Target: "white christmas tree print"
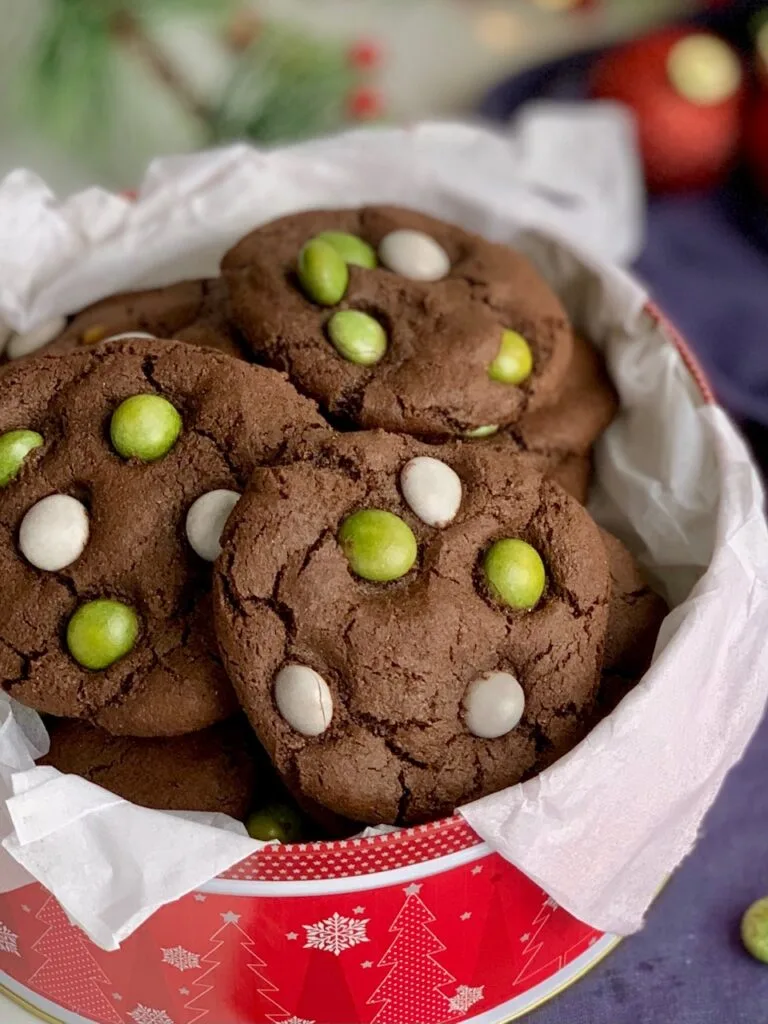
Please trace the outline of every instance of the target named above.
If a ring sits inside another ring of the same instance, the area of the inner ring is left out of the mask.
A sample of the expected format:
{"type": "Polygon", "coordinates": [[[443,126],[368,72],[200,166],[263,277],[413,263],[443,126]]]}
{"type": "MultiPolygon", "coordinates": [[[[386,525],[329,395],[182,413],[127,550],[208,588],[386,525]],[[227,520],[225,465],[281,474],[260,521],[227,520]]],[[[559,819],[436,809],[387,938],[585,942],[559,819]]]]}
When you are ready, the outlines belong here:
{"type": "Polygon", "coordinates": [[[455,1017],[449,996],[440,990],[457,979],[436,959],[446,948],[429,927],[436,919],[419,895],[422,883],[412,883],[404,889],[406,899],[389,929],[395,936],[391,944],[379,961],[377,966],[391,968],[368,1000],[368,1004],[383,1003],[373,1019],[373,1024],[406,1024],[415,1020],[422,1024],[444,1024],[455,1017]]]}
{"type": "Polygon", "coordinates": [[[165,1011],[157,1009],[152,1009],[140,1003],[129,1015],[135,1022],[135,1024],[175,1024],[165,1011]]]}
{"type": "Polygon", "coordinates": [[[476,987],[471,987],[464,985],[458,987],[454,996],[449,998],[449,1003],[450,1009],[456,1012],[465,1012],[477,1003],[482,1000],[484,991],[484,986],[476,987]]]}
{"type": "Polygon", "coordinates": [[[18,948],[18,935],[14,933],[4,924],[0,922],[0,951],[13,954],[20,956],[18,948]]]}
{"type": "Polygon", "coordinates": [[[171,948],[162,948],[163,958],[163,963],[169,964],[182,972],[200,967],[200,956],[191,952],[180,946],[171,948]]]}
{"type": "Polygon", "coordinates": [[[104,1024],[124,1024],[125,1018],[117,1012],[109,994],[116,988],[92,954],[99,953],[81,931],[71,925],[65,912],[54,898],[49,897],[34,918],[46,927],[43,933],[32,943],[31,948],[43,961],[29,980],[34,991],[64,1006],[76,1005],[79,1012],[104,1024]]]}
{"type": "Polygon", "coordinates": [[[331,916],[312,925],[304,925],[307,940],[304,947],[327,951],[338,957],[343,951],[369,941],[366,930],[369,919],[358,919],[345,917],[335,913],[331,916]]]}
{"type": "Polygon", "coordinates": [[[546,970],[550,975],[560,970],[571,961],[576,950],[585,945],[585,938],[583,931],[579,933],[574,943],[563,949],[562,929],[563,925],[561,917],[557,914],[558,906],[551,898],[546,898],[529,926],[529,930],[519,938],[525,944],[522,951],[525,961],[515,980],[516,985],[546,970]]]}
{"type": "Polygon", "coordinates": [[[216,973],[224,963],[241,977],[251,973],[253,989],[249,985],[250,1011],[254,1020],[268,1021],[272,1024],[288,1024],[289,1011],[272,998],[272,994],[278,994],[278,987],[259,969],[267,967],[267,963],[256,954],[254,940],[238,925],[242,916],[231,911],[220,915],[223,924],[211,937],[211,947],[201,959],[201,972],[191,987],[199,991],[184,1007],[197,1013],[185,1023],[190,1024],[200,1021],[206,1024],[241,1024],[243,1017],[240,1011],[234,1008],[223,1016],[215,986],[218,977],[216,973]],[[216,1011],[215,1019],[211,1011],[216,1011]]]}

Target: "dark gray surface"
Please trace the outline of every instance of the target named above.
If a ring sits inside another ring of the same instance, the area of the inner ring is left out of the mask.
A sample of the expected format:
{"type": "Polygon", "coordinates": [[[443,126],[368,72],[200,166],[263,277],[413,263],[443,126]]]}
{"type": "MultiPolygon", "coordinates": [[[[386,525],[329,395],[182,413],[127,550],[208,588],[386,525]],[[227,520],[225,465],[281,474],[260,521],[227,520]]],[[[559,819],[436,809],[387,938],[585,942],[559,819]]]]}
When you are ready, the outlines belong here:
{"type": "Polygon", "coordinates": [[[768,1020],[768,967],[753,960],[743,949],[738,935],[741,912],[754,900],[768,894],[768,720],[764,720],[743,761],[732,772],[706,820],[697,847],[669,883],[649,913],[645,930],[627,939],[585,978],[525,1020],[534,1024],[766,1024],[768,1020]]]}

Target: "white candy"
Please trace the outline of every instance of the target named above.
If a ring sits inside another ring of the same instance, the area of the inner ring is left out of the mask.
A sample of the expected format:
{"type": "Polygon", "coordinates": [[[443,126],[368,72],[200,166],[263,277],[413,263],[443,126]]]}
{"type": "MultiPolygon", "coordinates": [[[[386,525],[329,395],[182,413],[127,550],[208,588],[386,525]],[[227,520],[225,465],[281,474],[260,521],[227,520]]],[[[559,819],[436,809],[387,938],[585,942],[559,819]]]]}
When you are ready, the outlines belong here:
{"type": "Polygon", "coordinates": [[[64,494],[53,494],[43,499],[30,508],[22,520],[19,533],[19,547],[26,560],[39,569],[47,571],[57,571],[75,562],[86,548],[89,535],[89,523],[88,512],[79,500],[64,494]]]}
{"type": "Polygon", "coordinates": [[[422,281],[436,281],[445,277],[450,271],[450,261],[446,252],[435,239],[423,232],[405,229],[390,232],[381,242],[378,253],[381,262],[392,271],[410,279],[422,281]]]}
{"type": "Polygon", "coordinates": [[[452,468],[440,460],[426,456],[419,456],[410,460],[402,470],[400,480],[403,495],[407,503],[417,517],[429,526],[444,527],[454,519],[458,511],[462,497],[462,486],[460,478],[452,468]]]}
{"type": "Polygon", "coordinates": [[[317,736],[323,733],[331,723],[333,711],[333,700],[327,683],[317,672],[306,666],[295,664],[290,664],[281,669],[274,682],[274,696],[279,712],[288,724],[297,732],[306,736],[317,736]]]}
{"type": "Polygon", "coordinates": [[[106,337],[102,342],[110,342],[119,341],[127,339],[137,339],[135,338],[154,340],[156,336],[145,332],[135,331],[129,331],[106,337]]]}
{"type": "Polygon", "coordinates": [[[7,355],[10,360],[18,359],[31,354],[46,345],[53,340],[65,329],[67,321],[65,317],[59,316],[46,321],[33,330],[23,333],[14,333],[7,344],[7,355]]]}
{"type": "Polygon", "coordinates": [[[494,672],[478,679],[469,685],[463,699],[466,726],[473,735],[486,739],[493,739],[504,735],[516,727],[523,715],[525,704],[525,694],[520,684],[514,676],[505,672],[494,672]]]}
{"type": "Polygon", "coordinates": [[[208,561],[215,561],[221,552],[221,536],[228,519],[240,497],[238,492],[225,489],[218,489],[203,494],[191,506],[186,517],[186,532],[189,543],[198,556],[208,561]]]}

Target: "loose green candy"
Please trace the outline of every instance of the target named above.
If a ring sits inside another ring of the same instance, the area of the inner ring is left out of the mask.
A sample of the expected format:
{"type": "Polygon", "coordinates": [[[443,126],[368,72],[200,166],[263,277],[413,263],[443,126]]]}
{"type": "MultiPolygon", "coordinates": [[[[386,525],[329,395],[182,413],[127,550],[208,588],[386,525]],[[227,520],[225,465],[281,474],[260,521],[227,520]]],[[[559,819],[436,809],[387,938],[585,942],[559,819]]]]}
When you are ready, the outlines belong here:
{"type": "Polygon", "coordinates": [[[22,429],[8,432],[0,435],[0,487],[4,487],[17,476],[25,459],[29,452],[43,444],[43,438],[38,432],[22,429]]]}
{"type": "Polygon", "coordinates": [[[751,955],[763,963],[768,963],[768,898],[762,898],[751,905],[744,914],[741,921],[741,935],[744,946],[751,955]]]}
{"type": "Polygon", "coordinates": [[[134,647],[139,631],[139,619],[133,608],[119,601],[108,599],[99,599],[80,605],[68,623],[66,637],[68,649],[73,658],[86,669],[100,672],[128,654],[134,647]]]}
{"type": "Polygon", "coordinates": [[[176,443],[182,428],[182,419],[176,408],[166,399],[158,395],[142,394],[130,397],[120,404],[113,414],[110,426],[110,437],[115,450],[126,459],[135,458],[145,462],[152,462],[166,455],[176,443]]]}
{"type": "Polygon", "coordinates": [[[306,243],[299,254],[298,267],[299,280],[306,295],[311,299],[321,305],[332,306],[338,303],[343,298],[347,288],[349,277],[347,264],[335,248],[327,242],[316,237],[306,243]]]}
{"type": "Polygon", "coordinates": [[[316,236],[331,245],[348,265],[354,265],[368,269],[374,269],[378,264],[378,258],[373,247],[357,236],[349,233],[337,231],[325,231],[316,236]]]}
{"type": "Polygon", "coordinates": [[[251,838],[265,842],[276,840],[282,843],[291,843],[298,842],[303,838],[304,830],[304,824],[301,816],[295,808],[287,804],[279,803],[272,803],[251,813],[246,822],[246,828],[251,838]]]}
{"type": "Polygon", "coordinates": [[[498,354],[490,366],[488,372],[491,379],[504,384],[518,385],[524,382],[531,374],[533,367],[533,356],[529,345],[523,336],[512,330],[504,330],[502,336],[502,340],[498,354]]]}
{"type": "Polygon", "coordinates": [[[484,560],[484,570],[491,591],[495,598],[504,604],[517,609],[530,610],[537,604],[543,593],[546,582],[546,575],[544,565],[539,554],[530,544],[518,539],[503,539],[494,543],[487,551],[484,560]]]}
{"type": "Polygon", "coordinates": [[[333,345],[344,359],[360,365],[370,366],[380,361],[386,352],[387,344],[386,332],[377,320],[365,313],[352,310],[342,310],[332,316],[328,325],[328,332],[333,345]]]}
{"type": "Polygon", "coordinates": [[[499,426],[494,424],[489,425],[485,425],[469,430],[463,432],[463,436],[469,439],[479,439],[489,437],[494,435],[499,431],[499,426]]]}
{"type": "Polygon", "coordinates": [[[338,535],[339,542],[354,572],[363,579],[375,582],[388,582],[402,577],[412,568],[417,556],[417,541],[409,526],[398,516],[388,511],[376,509],[366,509],[354,513],[344,520],[338,535]]]}

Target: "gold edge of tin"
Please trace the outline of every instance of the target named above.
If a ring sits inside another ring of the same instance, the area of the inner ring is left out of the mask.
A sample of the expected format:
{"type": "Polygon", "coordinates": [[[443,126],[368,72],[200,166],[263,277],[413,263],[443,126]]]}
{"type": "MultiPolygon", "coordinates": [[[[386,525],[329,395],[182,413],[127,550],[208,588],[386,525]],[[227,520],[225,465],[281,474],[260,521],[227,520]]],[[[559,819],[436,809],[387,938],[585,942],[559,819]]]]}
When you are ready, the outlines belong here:
{"type": "Polygon", "coordinates": [[[579,973],[568,979],[533,1003],[504,1021],[497,1022],[499,1024],[508,1024],[521,1019],[528,1014],[538,1009],[574,985],[601,963],[623,941],[623,937],[619,936],[593,960],[588,963],[579,973]]]}
{"type": "Polygon", "coordinates": [[[64,1024],[61,1020],[50,1015],[44,1011],[36,1007],[23,997],[12,991],[0,982],[0,995],[19,1006],[37,1019],[46,1022],[46,1024],[64,1024]]]}

